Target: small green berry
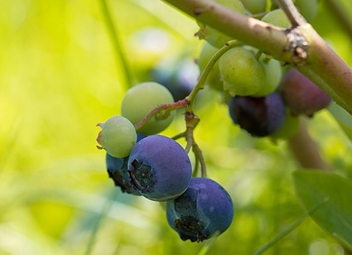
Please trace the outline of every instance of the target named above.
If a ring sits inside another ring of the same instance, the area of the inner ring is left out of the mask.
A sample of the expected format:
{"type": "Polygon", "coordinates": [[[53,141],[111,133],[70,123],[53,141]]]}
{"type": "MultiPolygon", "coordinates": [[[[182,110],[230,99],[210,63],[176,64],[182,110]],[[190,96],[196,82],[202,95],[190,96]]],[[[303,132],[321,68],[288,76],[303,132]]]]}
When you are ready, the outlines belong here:
{"type": "Polygon", "coordinates": [[[136,143],[137,138],[137,134],[135,129],[132,123],[127,119],[121,116],[114,116],[106,121],[105,123],[100,123],[96,125],[102,128],[98,136],[97,141],[101,146],[99,149],[104,149],[107,153],[116,158],[121,158],[125,157],[129,155],[133,147],[136,143]]]}

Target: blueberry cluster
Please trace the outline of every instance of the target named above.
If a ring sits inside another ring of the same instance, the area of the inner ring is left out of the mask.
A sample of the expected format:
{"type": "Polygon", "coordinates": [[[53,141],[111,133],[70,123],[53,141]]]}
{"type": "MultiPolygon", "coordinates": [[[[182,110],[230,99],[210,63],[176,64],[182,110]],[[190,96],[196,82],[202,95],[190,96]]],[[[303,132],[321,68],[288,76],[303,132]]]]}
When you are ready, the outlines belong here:
{"type": "Polygon", "coordinates": [[[165,136],[155,134],[167,127],[170,121],[164,121],[172,115],[149,119],[141,129],[146,133],[137,133],[132,123],[137,123],[143,119],[142,115],[135,116],[131,110],[129,112],[130,100],[134,101],[136,90],[138,95],[143,94],[144,101],[153,102],[152,108],[162,103],[168,103],[169,92],[161,85],[154,83],[145,83],[136,86],[127,92],[122,102],[122,116],[116,116],[99,125],[103,128],[97,139],[102,148],[106,150],[106,165],[109,176],[122,191],[133,195],[142,196],[153,201],[167,202],[167,220],[172,229],[178,232],[182,240],[189,240],[199,242],[222,233],[229,227],[233,219],[234,211],[232,201],[228,193],[216,182],[207,178],[192,178],[192,166],[187,152],[174,140],[165,136]],[[161,94],[156,96],[159,102],[155,99],[155,92],[161,94]],[[164,95],[165,101],[161,102],[164,95]]]}
{"type": "MultiPolygon", "coordinates": [[[[165,85],[154,82],[141,83],[127,91],[121,103],[121,116],[115,116],[98,125],[102,128],[97,139],[100,148],[106,150],[106,163],[109,176],[122,191],[133,195],[142,196],[152,201],[167,202],[166,214],[168,223],[180,236],[182,240],[189,240],[193,242],[200,242],[223,233],[232,223],[234,210],[231,198],[224,188],[214,181],[205,177],[205,163],[200,150],[193,137],[193,128],[199,123],[192,111],[195,96],[204,84],[220,92],[227,101],[231,119],[244,130],[254,137],[265,137],[270,136],[273,140],[292,138],[299,126],[299,115],[311,116],[328,105],[331,99],[317,86],[297,70],[291,69],[285,73],[280,62],[251,46],[230,42],[219,51],[232,38],[201,22],[197,22],[200,28],[196,35],[206,40],[198,60],[198,65],[202,75],[198,82],[198,68],[194,68],[195,62],[187,60],[181,60],[174,62],[171,68],[163,61],[151,71],[151,78],[165,85]],[[165,129],[173,121],[175,110],[178,106],[187,107],[185,116],[186,122],[186,131],[179,135],[187,140],[186,151],[173,139],[157,134],[165,129]],[[192,178],[192,165],[187,153],[192,148],[197,160],[201,161],[202,178],[192,178]]],[[[228,8],[246,15],[260,13],[266,10],[267,0],[213,0],[228,8]]],[[[265,14],[263,21],[285,29],[291,26],[283,11],[275,9],[265,14]]],[[[307,2],[298,0],[296,4],[306,8],[307,2]]],[[[312,19],[314,15],[308,13],[307,18],[312,19]]],[[[310,1],[314,6],[315,0],[310,1]]]]}
{"type": "MultiPolygon", "coordinates": [[[[230,115],[234,123],[254,137],[265,137],[269,136],[274,140],[291,138],[299,128],[299,115],[313,116],[315,112],[327,107],[331,100],[329,96],[300,72],[294,69],[290,69],[285,74],[280,62],[252,47],[245,45],[232,48],[225,52],[211,70],[207,78],[206,83],[209,87],[221,92],[230,98],[228,103],[230,115]]],[[[201,71],[203,71],[208,63],[217,51],[232,39],[228,36],[198,21],[200,29],[197,34],[200,38],[206,40],[199,57],[198,62],[201,71]]],[[[262,13],[267,9],[267,0],[213,0],[228,8],[247,15],[262,13]]],[[[273,1],[272,10],[264,15],[260,20],[287,30],[291,25],[284,13],[273,1]]],[[[316,14],[317,0],[304,1],[296,0],[295,4],[307,20],[313,20],[316,14]]]]}

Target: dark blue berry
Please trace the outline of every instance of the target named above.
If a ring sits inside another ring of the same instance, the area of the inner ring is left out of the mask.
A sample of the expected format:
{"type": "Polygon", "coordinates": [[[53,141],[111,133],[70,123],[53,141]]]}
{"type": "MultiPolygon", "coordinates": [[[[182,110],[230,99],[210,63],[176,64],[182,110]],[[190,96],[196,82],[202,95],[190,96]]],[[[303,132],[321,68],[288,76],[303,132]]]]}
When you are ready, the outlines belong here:
{"type": "Polygon", "coordinates": [[[192,178],[188,189],[182,195],[175,199],[167,202],[167,220],[169,224],[180,236],[183,241],[188,240],[200,242],[204,240],[208,239],[214,235],[218,235],[224,232],[231,225],[234,215],[234,210],[232,201],[229,195],[223,187],[213,180],[205,178],[192,178]]]}
{"type": "Polygon", "coordinates": [[[170,138],[159,135],[152,135],[142,140],[135,145],[130,154],[128,162],[128,170],[130,177],[130,184],[145,197],[155,201],[166,201],[181,195],[188,187],[192,173],[190,160],[187,153],[177,142],[170,138]]]}
{"type": "Polygon", "coordinates": [[[234,123],[239,125],[243,129],[245,130],[253,136],[258,137],[264,137],[269,135],[273,133],[279,129],[282,125],[285,117],[285,109],[283,101],[279,94],[273,93],[265,97],[247,97],[237,96],[231,99],[229,105],[229,109],[230,115],[234,123]]]}
{"type": "Polygon", "coordinates": [[[160,63],[152,69],[151,74],[151,80],[159,83],[166,87],[171,93],[175,101],[181,100],[188,96],[194,87],[197,82],[199,75],[199,71],[198,67],[195,62],[189,59],[184,59],[173,65],[169,63],[164,63],[165,61],[160,63]]]}
{"type": "MultiPolygon", "coordinates": [[[[135,195],[140,195],[140,193],[131,186],[129,182],[130,182],[130,178],[127,169],[128,160],[128,156],[124,158],[115,158],[108,154],[106,154],[106,163],[107,169],[109,176],[114,182],[115,186],[119,186],[121,189],[121,191],[135,195]]],[[[139,133],[138,133],[137,134],[137,141],[139,141],[147,136],[144,135],[139,133]]]]}

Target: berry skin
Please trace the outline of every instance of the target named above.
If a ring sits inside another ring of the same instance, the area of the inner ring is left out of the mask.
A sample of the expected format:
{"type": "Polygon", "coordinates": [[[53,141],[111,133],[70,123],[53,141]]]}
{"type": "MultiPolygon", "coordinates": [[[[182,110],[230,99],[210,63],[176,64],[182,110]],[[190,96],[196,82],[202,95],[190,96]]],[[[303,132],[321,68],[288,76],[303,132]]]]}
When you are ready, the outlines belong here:
{"type": "Polygon", "coordinates": [[[107,153],[114,157],[118,158],[122,158],[128,156],[136,142],[137,138],[136,130],[131,122],[127,119],[121,116],[114,116],[106,121],[105,123],[101,123],[97,124],[102,128],[98,136],[97,141],[107,153]]]}
{"type": "Polygon", "coordinates": [[[234,209],[232,201],[229,195],[223,187],[213,180],[205,178],[192,178],[188,190],[179,197],[173,200],[167,202],[167,219],[168,223],[180,236],[183,241],[189,240],[193,242],[201,242],[212,237],[215,233],[218,235],[226,231],[233,221],[234,213],[234,209]]]}
{"type": "Polygon", "coordinates": [[[270,12],[263,17],[261,21],[266,22],[275,26],[277,26],[283,28],[287,28],[291,27],[291,24],[285,14],[281,9],[279,9],[270,12]]]}
{"type": "Polygon", "coordinates": [[[318,4],[317,0],[296,0],[294,3],[297,7],[304,18],[309,22],[310,22],[314,19],[317,14],[318,10],[318,4]]]}
{"type": "Polygon", "coordinates": [[[266,8],[266,0],[241,0],[241,1],[246,9],[253,14],[265,12],[266,8]]]}
{"type": "MultiPolygon", "coordinates": [[[[200,29],[198,32],[198,35],[200,39],[204,39],[208,42],[213,46],[219,48],[220,48],[225,45],[226,42],[232,40],[232,38],[213,28],[203,24],[204,23],[198,22],[200,29]]],[[[239,0],[213,0],[216,2],[226,7],[231,10],[233,10],[241,14],[245,15],[245,9],[241,1],[239,0]]]]}
{"type": "Polygon", "coordinates": [[[229,109],[230,115],[234,123],[239,125],[243,129],[255,137],[264,137],[269,135],[273,133],[279,129],[282,125],[285,117],[285,109],[283,101],[280,95],[276,93],[273,93],[265,97],[256,98],[252,97],[243,97],[237,96],[231,99],[229,105],[229,109]]]}
{"type": "Polygon", "coordinates": [[[259,91],[254,94],[253,95],[253,96],[258,97],[263,97],[275,92],[279,85],[282,77],[282,70],[280,62],[274,59],[271,59],[267,61],[265,56],[261,56],[260,61],[260,62],[264,67],[266,76],[264,85],[259,91]]]}
{"type": "Polygon", "coordinates": [[[297,115],[301,114],[311,116],[316,112],[322,109],[327,107],[331,101],[331,98],[321,89],[311,81],[305,76],[295,69],[290,69],[284,76],[282,80],[282,95],[285,102],[290,109],[291,109],[292,113],[297,115]]]}
{"type": "MultiPolygon", "coordinates": [[[[140,195],[140,193],[131,186],[129,182],[130,182],[130,178],[127,169],[128,160],[129,156],[122,158],[115,158],[108,154],[106,154],[106,165],[109,176],[114,182],[115,186],[119,186],[120,187],[122,192],[124,192],[135,195],[140,195]]],[[[137,142],[146,137],[145,135],[138,133],[137,134],[137,142]]]]}
{"type": "Polygon", "coordinates": [[[248,96],[252,95],[256,93],[265,86],[266,75],[264,66],[255,58],[255,54],[251,51],[241,47],[237,47],[227,51],[219,60],[220,71],[224,84],[224,90],[228,91],[231,96],[239,95],[240,96],[248,96]]]}
{"type": "Polygon", "coordinates": [[[197,82],[199,75],[199,71],[198,67],[194,61],[190,59],[184,59],[176,63],[169,63],[172,61],[164,60],[162,61],[152,69],[151,74],[151,79],[163,85],[169,90],[173,97],[175,101],[181,100],[188,96],[194,87],[197,82]]]}
{"type": "Polygon", "coordinates": [[[128,171],[131,179],[130,184],[146,198],[156,201],[166,201],[181,195],[188,187],[191,178],[192,170],[191,163],[187,153],[177,142],[170,138],[159,135],[152,135],[138,142],[131,152],[128,162],[128,171]]]}
{"type": "MultiPolygon", "coordinates": [[[[223,91],[223,82],[221,81],[221,77],[219,67],[219,61],[217,61],[213,67],[208,75],[206,82],[206,85],[215,90],[223,91]]],[[[201,72],[203,72],[206,66],[210,60],[216,53],[219,49],[215,47],[214,47],[207,42],[203,45],[198,61],[198,64],[201,72]]]]}
{"type": "MultiPolygon", "coordinates": [[[[173,98],[170,92],[163,86],[157,83],[153,82],[146,82],[133,87],[127,91],[122,101],[121,106],[121,115],[125,117],[131,121],[135,125],[145,117],[151,110],[160,105],[165,104],[170,104],[174,102],[173,98]]],[[[172,121],[174,116],[174,112],[171,112],[169,116],[164,119],[158,119],[155,117],[149,120],[139,129],[137,131],[146,135],[150,135],[158,133],[164,130],[172,121]]]]}

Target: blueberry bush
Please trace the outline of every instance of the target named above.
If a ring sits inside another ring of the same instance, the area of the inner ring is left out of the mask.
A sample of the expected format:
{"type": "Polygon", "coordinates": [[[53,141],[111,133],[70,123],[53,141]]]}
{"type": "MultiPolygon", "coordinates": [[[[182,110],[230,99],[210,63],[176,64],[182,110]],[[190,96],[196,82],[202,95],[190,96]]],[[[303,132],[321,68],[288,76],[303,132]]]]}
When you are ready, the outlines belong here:
{"type": "Polygon", "coordinates": [[[352,146],[352,57],[349,41],[352,37],[351,3],[347,0],[121,0],[70,1],[16,0],[0,2],[0,10],[5,10],[0,22],[4,29],[3,54],[0,58],[0,81],[4,84],[0,98],[3,111],[0,136],[3,146],[0,162],[0,195],[0,254],[254,254],[282,254],[337,255],[352,254],[352,146]]]}

